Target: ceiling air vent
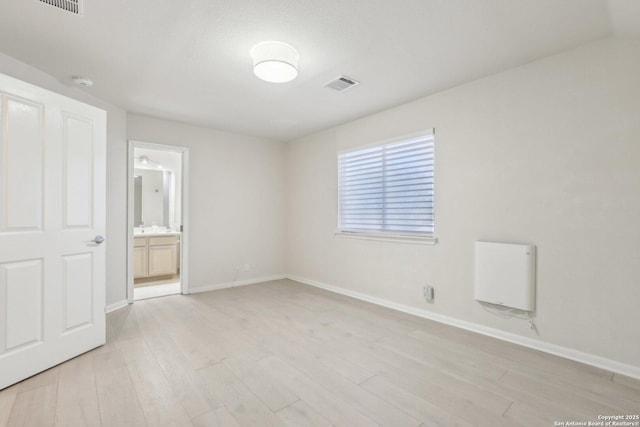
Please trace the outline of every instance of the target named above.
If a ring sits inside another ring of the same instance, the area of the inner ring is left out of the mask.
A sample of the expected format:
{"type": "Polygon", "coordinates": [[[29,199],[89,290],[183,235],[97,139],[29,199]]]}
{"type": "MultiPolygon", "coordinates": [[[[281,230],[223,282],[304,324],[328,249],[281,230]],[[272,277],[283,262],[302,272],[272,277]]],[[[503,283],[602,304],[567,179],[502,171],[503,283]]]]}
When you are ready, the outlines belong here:
{"type": "Polygon", "coordinates": [[[81,14],[81,0],[38,0],[41,2],[58,8],[75,14],[81,14]]]}
{"type": "Polygon", "coordinates": [[[341,76],[323,85],[336,91],[341,92],[345,91],[359,84],[360,82],[345,76],[341,76]]]}

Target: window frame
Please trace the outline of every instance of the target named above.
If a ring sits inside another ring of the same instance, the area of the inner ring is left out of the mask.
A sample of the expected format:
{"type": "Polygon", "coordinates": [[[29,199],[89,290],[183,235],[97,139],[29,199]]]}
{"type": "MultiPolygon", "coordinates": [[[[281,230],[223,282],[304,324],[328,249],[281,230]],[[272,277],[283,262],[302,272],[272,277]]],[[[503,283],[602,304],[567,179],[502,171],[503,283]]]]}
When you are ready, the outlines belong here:
{"type": "Polygon", "coordinates": [[[435,159],[436,155],[435,140],[435,129],[432,128],[367,144],[338,151],[336,156],[337,174],[337,226],[334,235],[339,238],[382,241],[401,243],[423,244],[432,245],[438,242],[435,230],[435,159]],[[388,231],[365,231],[347,230],[341,229],[341,205],[342,201],[340,185],[340,156],[344,154],[401,142],[408,140],[427,136],[433,137],[433,156],[434,164],[433,168],[434,192],[434,206],[432,211],[434,219],[434,230],[432,234],[388,231]]]}

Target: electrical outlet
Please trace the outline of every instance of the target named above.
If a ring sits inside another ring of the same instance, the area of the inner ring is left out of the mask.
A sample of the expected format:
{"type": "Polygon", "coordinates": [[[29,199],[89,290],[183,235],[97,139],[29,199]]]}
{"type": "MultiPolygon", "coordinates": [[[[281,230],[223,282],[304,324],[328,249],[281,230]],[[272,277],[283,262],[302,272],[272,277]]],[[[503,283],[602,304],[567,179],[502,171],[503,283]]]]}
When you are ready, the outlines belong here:
{"type": "Polygon", "coordinates": [[[434,302],[434,297],[435,295],[434,288],[435,287],[427,285],[423,286],[423,294],[426,301],[432,303],[434,302]]]}
{"type": "Polygon", "coordinates": [[[250,264],[248,263],[244,263],[244,271],[246,272],[250,271],[250,264]]]}

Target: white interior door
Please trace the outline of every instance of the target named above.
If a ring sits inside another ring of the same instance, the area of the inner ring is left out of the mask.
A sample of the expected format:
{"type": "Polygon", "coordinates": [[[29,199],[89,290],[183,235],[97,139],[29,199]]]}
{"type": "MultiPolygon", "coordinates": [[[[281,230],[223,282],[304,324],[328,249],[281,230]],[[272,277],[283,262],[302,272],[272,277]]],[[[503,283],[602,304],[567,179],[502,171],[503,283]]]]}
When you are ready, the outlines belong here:
{"type": "Polygon", "coordinates": [[[105,243],[95,243],[96,237],[105,235],[105,183],[106,113],[91,106],[0,74],[0,389],[105,343],[105,243]]]}

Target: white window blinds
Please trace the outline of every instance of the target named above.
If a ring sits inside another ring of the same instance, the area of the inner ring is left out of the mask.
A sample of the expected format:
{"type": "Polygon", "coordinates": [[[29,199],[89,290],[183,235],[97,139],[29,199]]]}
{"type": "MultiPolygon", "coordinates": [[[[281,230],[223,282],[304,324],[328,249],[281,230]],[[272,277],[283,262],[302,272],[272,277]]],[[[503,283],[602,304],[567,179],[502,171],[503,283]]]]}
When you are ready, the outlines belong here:
{"type": "Polygon", "coordinates": [[[421,135],[369,148],[361,149],[340,154],[338,158],[339,182],[339,231],[346,232],[379,233],[433,236],[434,232],[434,140],[433,131],[421,135]]]}

